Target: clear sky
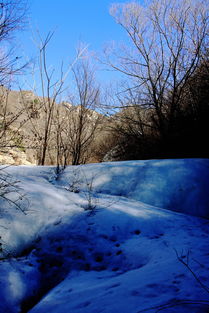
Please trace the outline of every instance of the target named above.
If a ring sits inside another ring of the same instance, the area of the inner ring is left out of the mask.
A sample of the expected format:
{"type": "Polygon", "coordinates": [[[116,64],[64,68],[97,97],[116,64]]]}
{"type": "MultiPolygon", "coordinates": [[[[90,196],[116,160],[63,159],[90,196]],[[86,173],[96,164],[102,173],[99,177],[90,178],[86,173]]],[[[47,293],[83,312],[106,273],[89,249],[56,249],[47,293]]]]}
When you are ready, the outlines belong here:
{"type": "MultiPolygon", "coordinates": [[[[84,42],[89,45],[89,49],[99,53],[107,42],[114,40],[123,40],[126,36],[122,29],[115,22],[109,13],[109,9],[112,3],[116,2],[123,3],[128,1],[112,0],[61,0],[57,1],[53,0],[30,0],[29,15],[29,23],[27,31],[18,34],[18,40],[22,53],[30,58],[36,55],[36,47],[33,42],[33,34],[38,30],[42,36],[44,38],[49,31],[53,31],[55,32],[48,48],[48,61],[51,66],[58,68],[63,60],[66,63],[72,62],[75,56],[75,51],[76,47],[80,41],[84,42]]],[[[99,76],[107,78],[107,74],[100,72],[99,76]]]]}

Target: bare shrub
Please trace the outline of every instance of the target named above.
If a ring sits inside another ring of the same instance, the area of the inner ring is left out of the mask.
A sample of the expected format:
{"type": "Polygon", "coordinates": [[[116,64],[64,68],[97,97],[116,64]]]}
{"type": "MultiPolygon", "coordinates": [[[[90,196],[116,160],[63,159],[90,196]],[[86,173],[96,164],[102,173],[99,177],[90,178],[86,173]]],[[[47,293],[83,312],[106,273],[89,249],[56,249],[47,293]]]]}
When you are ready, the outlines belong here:
{"type": "Polygon", "coordinates": [[[14,207],[15,208],[20,211],[24,214],[26,214],[26,210],[28,206],[28,201],[19,184],[21,182],[13,178],[10,174],[5,171],[7,167],[1,167],[0,170],[0,193],[1,209],[0,214],[6,212],[8,208],[14,207]]]}

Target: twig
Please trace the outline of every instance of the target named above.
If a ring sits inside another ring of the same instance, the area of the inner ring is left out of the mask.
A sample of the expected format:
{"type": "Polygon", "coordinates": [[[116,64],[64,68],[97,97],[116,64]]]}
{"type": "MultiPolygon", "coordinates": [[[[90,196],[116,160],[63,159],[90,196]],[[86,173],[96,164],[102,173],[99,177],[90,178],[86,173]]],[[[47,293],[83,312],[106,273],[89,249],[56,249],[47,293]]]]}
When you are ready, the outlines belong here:
{"type": "Polygon", "coordinates": [[[143,309],[137,312],[138,313],[147,312],[152,310],[156,310],[155,313],[159,312],[163,310],[165,310],[172,307],[183,305],[189,304],[191,305],[204,304],[208,306],[209,308],[209,301],[205,300],[178,300],[175,302],[169,302],[165,304],[151,307],[143,309]]]}
{"type": "Polygon", "coordinates": [[[204,284],[202,282],[194,272],[189,265],[189,253],[188,251],[187,256],[186,263],[181,256],[180,257],[176,249],[174,249],[175,252],[178,260],[189,270],[195,279],[204,290],[208,293],[209,293],[209,288],[204,284]]]}

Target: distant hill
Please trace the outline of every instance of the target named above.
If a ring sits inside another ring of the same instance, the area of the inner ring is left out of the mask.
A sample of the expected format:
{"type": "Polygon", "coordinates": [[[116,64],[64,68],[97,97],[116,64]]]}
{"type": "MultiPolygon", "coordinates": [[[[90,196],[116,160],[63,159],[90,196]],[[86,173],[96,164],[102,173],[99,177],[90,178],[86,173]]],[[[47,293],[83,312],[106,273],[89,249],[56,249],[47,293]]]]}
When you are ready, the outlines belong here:
{"type": "MultiPolygon", "coordinates": [[[[47,105],[49,99],[38,96],[31,91],[26,90],[18,91],[9,90],[2,86],[0,88],[0,163],[15,164],[15,165],[24,164],[38,164],[38,160],[40,151],[40,143],[43,139],[46,126],[48,110],[47,105]]],[[[76,126],[78,122],[80,111],[80,106],[73,106],[67,101],[59,103],[55,103],[50,128],[50,134],[48,141],[46,164],[56,164],[57,151],[58,131],[61,133],[60,138],[60,145],[67,146],[70,142],[70,135],[72,140],[76,140],[75,135],[78,130],[76,126]]],[[[85,136],[92,131],[92,126],[98,120],[104,118],[95,111],[88,109],[88,111],[85,116],[85,129],[83,126],[83,131],[85,132],[85,136]]],[[[92,158],[90,151],[92,145],[88,145],[88,149],[86,149],[86,158],[92,158]]],[[[97,161],[94,157],[93,161],[97,161]]]]}

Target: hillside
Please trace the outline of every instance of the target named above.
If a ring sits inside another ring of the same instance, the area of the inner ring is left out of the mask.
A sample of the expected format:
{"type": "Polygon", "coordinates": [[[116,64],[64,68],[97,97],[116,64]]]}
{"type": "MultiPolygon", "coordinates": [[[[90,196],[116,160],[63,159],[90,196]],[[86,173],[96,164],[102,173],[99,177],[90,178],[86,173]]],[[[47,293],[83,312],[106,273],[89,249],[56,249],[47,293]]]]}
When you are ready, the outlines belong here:
{"type": "MultiPolygon", "coordinates": [[[[47,127],[48,127],[47,142],[47,147],[45,164],[49,165],[53,165],[57,164],[57,155],[60,154],[60,161],[62,164],[64,152],[67,154],[67,163],[71,164],[71,154],[73,154],[77,134],[81,127],[79,124],[80,116],[82,113],[82,128],[81,141],[85,142],[93,131],[97,132],[97,122],[105,117],[87,107],[82,107],[78,105],[72,105],[66,101],[62,101],[57,104],[58,99],[43,97],[38,96],[31,91],[17,91],[9,90],[2,86],[0,88],[0,164],[10,164],[19,165],[40,164],[40,160],[44,145],[47,127]]],[[[84,160],[93,160],[91,151],[94,144],[94,135],[91,141],[87,140],[87,146],[83,148],[84,160]]]]}
{"type": "Polygon", "coordinates": [[[54,167],[44,167],[28,166],[10,167],[4,170],[20,182],[19,184],[26,196],[19,200],[25,210],[26,215],[1,199],[1,221],[0,234],[1,238],[0,287],[0,312],[11,313],[23,312],[42,313],[49,311],[53,313],[97,313],[101,312],[110,313],[120,312],[125,313],[154,312],[207,313],[209,306],[209,291],[208,287],[209,271],[208,246],[209,224],[209,196],[207,190],[209,178],[209,159],[183,159],[181,160],[159,160],[106,163],[67,167],[64,172],[56,176],[54,167]]]}

